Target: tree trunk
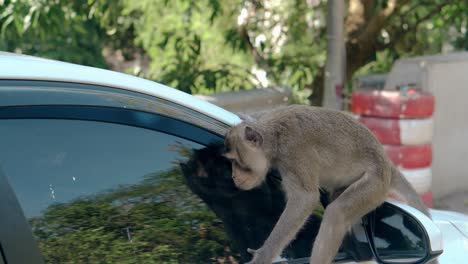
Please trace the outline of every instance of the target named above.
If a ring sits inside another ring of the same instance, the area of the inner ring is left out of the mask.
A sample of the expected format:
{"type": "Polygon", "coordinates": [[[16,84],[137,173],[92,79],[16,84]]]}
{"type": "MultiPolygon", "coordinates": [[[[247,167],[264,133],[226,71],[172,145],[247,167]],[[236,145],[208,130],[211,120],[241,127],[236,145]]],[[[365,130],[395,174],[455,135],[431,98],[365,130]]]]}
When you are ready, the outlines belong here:
{"type": "MultiPolygon", "coordinates": [[[[376,4],[374,1],[360,0],[350,0],[348,6],[346,18],[346,41],[345,45],[346,61],[345,66],[346,68],[342,83],[351,80],[355,72],[361,67],[374,60],[378,50],[378,37],[385,25],[389,17],[399,11],[401,7],[409,2],[409,0],[402,0],[398,2],[395,0],[389,0],[386,7],[375,12],[376,4]]],[[[324,99],[323,95],[331,92],[335,93],[335,85],[327,87],[325,93],[323,87],[325,73],[322,69],[319,74],[307,88],[312,89],[313,93],[309,99],[312,105],[321,106],[324,99]]],[[[331,24],[336,23],[338,19],[334,19],[331,24]]],[[[334,11],[329,8],[329,12],[334,11]]],[[[344,40],[341,41],[344,45],[344,40]]]]}
{"type": "Polygon", "coordinates": [[[308,89],[312,91],[312,94],[308,97],[309,101],[312,106],[322,106],[323,99],[324,93],[324,67],[320,68],[318,73],[314,78],[311,84],[307,85],[306,85],[305,89],[308,89]]]}

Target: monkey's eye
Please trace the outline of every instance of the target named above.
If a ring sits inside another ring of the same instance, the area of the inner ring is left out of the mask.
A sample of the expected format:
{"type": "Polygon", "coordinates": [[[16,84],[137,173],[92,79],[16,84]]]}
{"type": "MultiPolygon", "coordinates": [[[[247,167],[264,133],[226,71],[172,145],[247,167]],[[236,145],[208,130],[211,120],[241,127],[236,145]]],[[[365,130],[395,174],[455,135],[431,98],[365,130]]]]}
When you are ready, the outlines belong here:
{"type": "Polygon", "coordinates": [[[222,150],[222,153],[226,154],[224,153],[228,153],[232,150],[231,149],[229,145],[225,145],[222,150]]]}
{"type": "Polygon", "coordinates": [[[229,140],[226,139],[224,143],[223,150],[221,150],[225,153],[229,153],[231,150],[231,145],[229,141],[229,140]]]}
{"type": "Polygon", "coordinates": [[[233,165],[238,166],[239,164],[237,161],[237,160],[230,158],[228,159],[233,165]]]}

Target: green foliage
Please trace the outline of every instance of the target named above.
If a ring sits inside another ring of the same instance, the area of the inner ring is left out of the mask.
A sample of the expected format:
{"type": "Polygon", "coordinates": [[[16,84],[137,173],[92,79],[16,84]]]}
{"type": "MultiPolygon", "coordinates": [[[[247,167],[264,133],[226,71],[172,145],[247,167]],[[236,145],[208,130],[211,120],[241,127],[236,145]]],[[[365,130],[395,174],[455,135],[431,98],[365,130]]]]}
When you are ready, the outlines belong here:
{"type": "Polygon", "coordinates": [[[406,57],[427,55],[456,50],[462,50],[468,48],[468,38],[466,38],[466,27],[468,23],[468,3],[465,1],[447,1],[441,0],[425,2],[413,0],[401,7],[401,11],[404,15],[392,15],[383,28],[382,34],[378,38],[378,49],[375,53],[371,62],[359,69],[357,74],[374,73],[384,73],[389,71],[394,61],[399,58],[406,57]]]}
{"type": "Polygon", "coordinates": [[[100,53],[102,48],[98,38],[96,25],[93,20],[88,20],[86,14],[76,11],[82,11],[83,5],[77,4],[73,1],[58,1],[6,0],[0,7],[1,40],[0,45],[1,49],[24,52],[25,53],[91,65],[104,66],[104,61],[100,53]]]}
{"type": "Polygon", "coordinates": [[[307,89],[301,89],[301,88],[297,86],[293,86],[293,87],[291,90],[291,95],[288,103],[293,104],[303,104],[307,105],[311,103],[309,101],[308,98],[310,97],[311,93],[311,91],[307,89]]]}
{"type": "MultiPolygon", "coordinates": [[[[280,0],[234,0],[230,1],[212,0],[115,0],[86,0],[77,1],[55,0],[0,0],[0,49],[106,68],[115,51],[123,55],[124,62],[143,57],[151,61],[149,68],[144,65],[128,71],[169,85],[190,93],[208,93],[277,85],[291,87],[300,98],[304,97],[303,88],[317,89],[323,79],[326,45],[325,31],[326,1],[280,0]]],[[[392,14],[383,21],[377,33],[370,34],[370,39],[358,39],[358,35],[370,29],[365,25],[389,6],[389,2],[381,0],[364,6],[364,15],[360,15],[364,22],[352,31],[348,31],[346,37],[348,44],[357,42],[355,47],[346,51],[356,56],[347,61],[347,66],[352,69],[350,79],[356,70],[359,74],[387,72],[396,59],[403,57],[438,53],[445,50],[468,49],[468,35],[466,27],[468,23],[468,4],[464,1],[422,1],[415,0],[398,2],[392,14]],[[361,48],[367,43],[371,43],[371,48],[361,48]]]]}
{"type": "Polygon", "coordinates": [[[226,15],[219,1],[212,0],[196,1],[168,1],[164,0],[154,1],[147,0],[137,1],[127,0],[125,4],[124,14],[138,14],[134,23],[137,34],[136,43],[142,47],[152,59],[151,70],[147,77],[154,79],[187,92],[200,93],[214,92],[251,88],[253,85],[248,72],[249,58],[246,54],[236,52],[223,45],[224,41],[222,28],[226,26],[227,21],[231,21],[235,17],[226,15]]]}
{"type": "Polygon", "coordinates": [[[121,187],[99,194],[80,198],[70,202],[52,205],[43,212],[42,216],[30,219],[31,226],[47,263],[207,263],[213,261],[213,256],[225,257],[225,247],[229,244],[220,221],[184,184],[179,169],[174,169],[149,175],[139,184],[121,187]]]}
{"type": "Polygon", "coordinates": [[[390,71],[394,61],[400,57],[398,54],[389,50],[385,50],[383,51],[378,52],[377,51],[375,60],[367,64],[359,69],[356,73],[356,75],[363,75],[371,73],[373,74],[382,73],[386,73],[390,71]]]}

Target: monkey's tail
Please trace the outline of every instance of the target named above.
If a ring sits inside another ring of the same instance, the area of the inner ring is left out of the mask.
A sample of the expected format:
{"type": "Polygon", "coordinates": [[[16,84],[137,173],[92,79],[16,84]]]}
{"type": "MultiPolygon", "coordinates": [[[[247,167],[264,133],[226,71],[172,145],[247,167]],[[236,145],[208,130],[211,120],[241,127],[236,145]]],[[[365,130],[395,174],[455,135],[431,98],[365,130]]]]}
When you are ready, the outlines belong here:
{"type": "Polygon", "coordinates": [[[391,190],[392,194],[395,193],[399,199],[403,199],[406,203],[422,212],[430,218],[431,218],[429,211],[425,205],[420,197],[412,186],[408,181],[398,169],[392,166],[391,190]]]}

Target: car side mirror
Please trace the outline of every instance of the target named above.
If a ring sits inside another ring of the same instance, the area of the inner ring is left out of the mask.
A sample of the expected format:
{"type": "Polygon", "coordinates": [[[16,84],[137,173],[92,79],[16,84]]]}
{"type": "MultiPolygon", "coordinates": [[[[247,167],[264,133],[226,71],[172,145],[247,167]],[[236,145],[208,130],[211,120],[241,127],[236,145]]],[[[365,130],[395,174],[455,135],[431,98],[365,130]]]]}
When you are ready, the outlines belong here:
{"type": "Polygon", "coordinates": [[[401,263],[416,264],[426,263],[442,253],[442,239],[440,230],[437,227],[429,218],[417,210],[407,205],[394,202],[386,202],[368,215],[366,221],[366,234],[369,240],[370,246],[375,258],[378,263],[387,264],[401,263]]]}

